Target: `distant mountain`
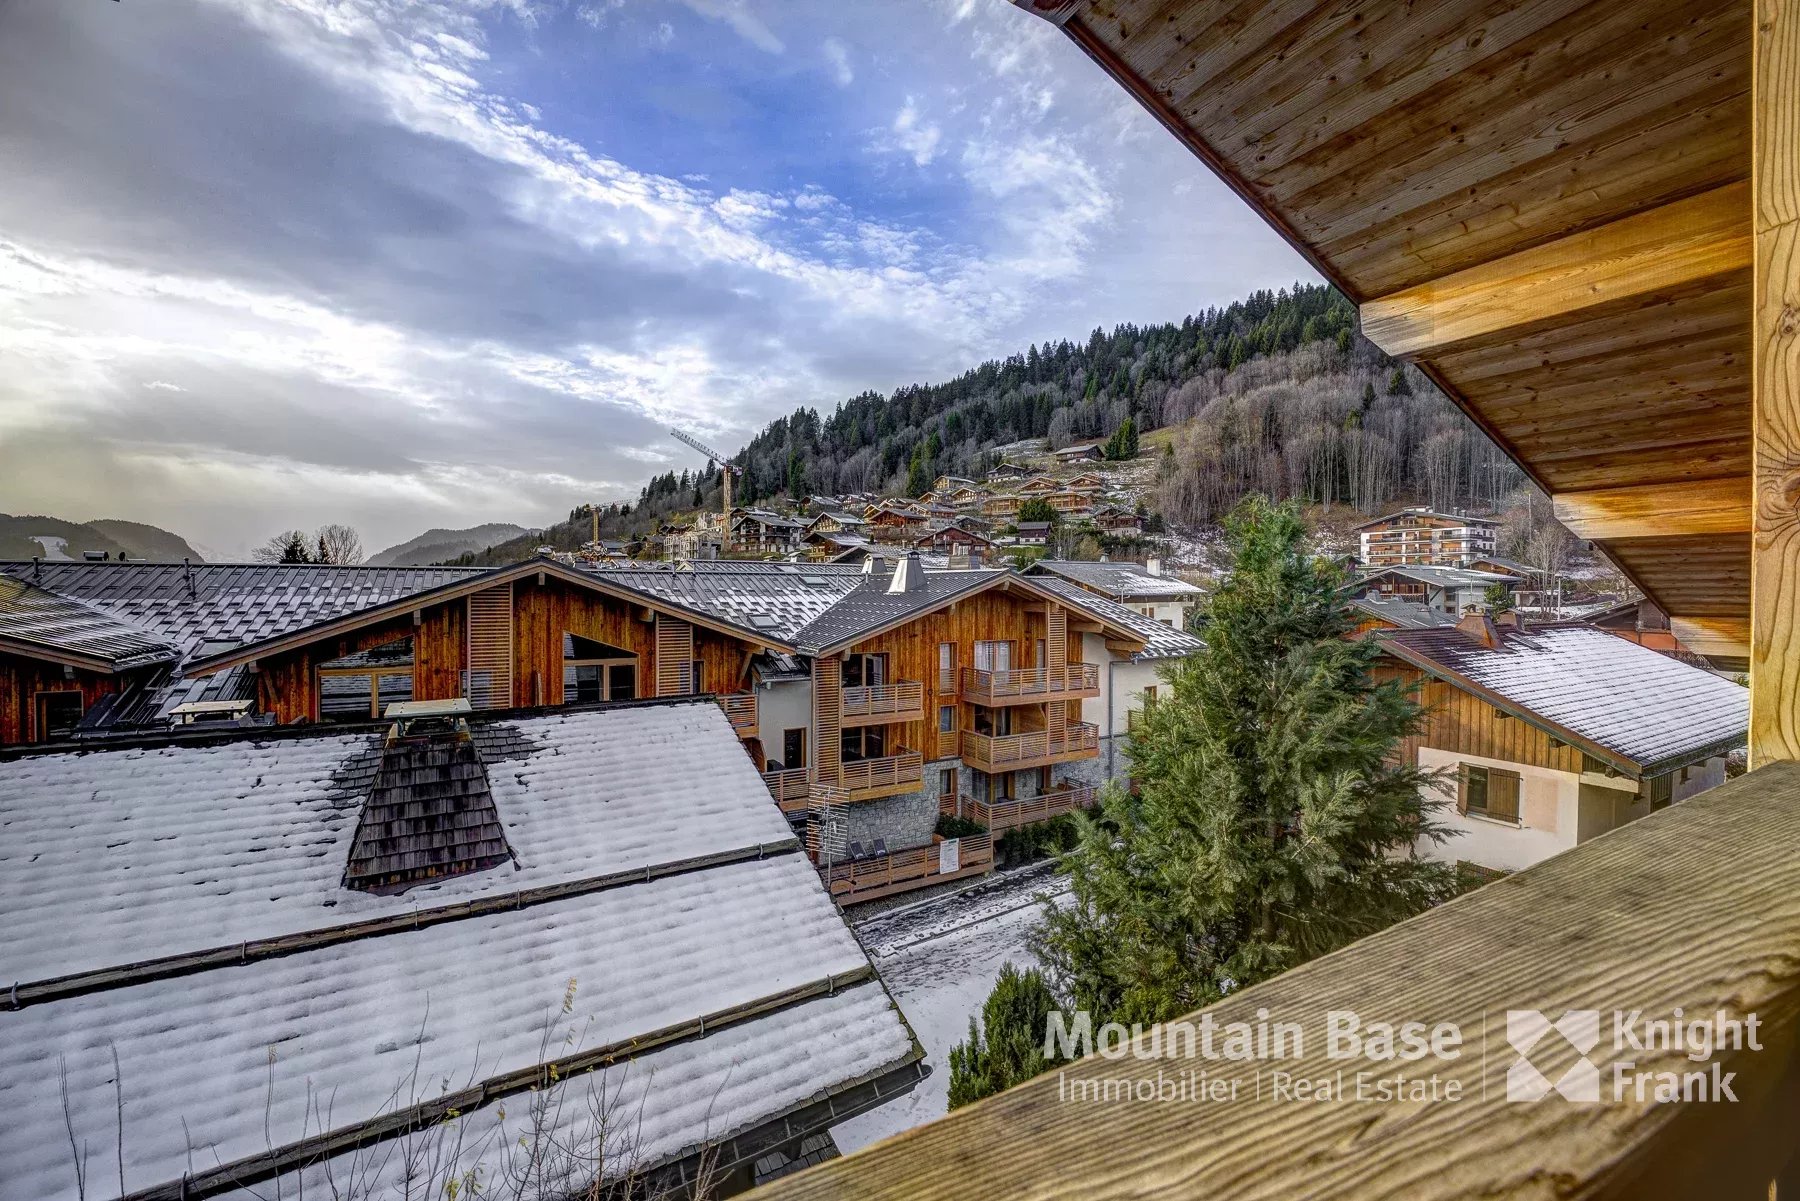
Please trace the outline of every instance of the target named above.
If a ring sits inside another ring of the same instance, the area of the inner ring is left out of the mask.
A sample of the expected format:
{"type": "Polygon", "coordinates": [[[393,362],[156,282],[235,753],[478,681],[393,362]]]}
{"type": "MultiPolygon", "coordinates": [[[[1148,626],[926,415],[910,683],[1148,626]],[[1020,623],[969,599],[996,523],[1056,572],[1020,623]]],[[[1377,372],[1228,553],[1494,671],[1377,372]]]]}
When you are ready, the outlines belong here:
{"type": "Polygon", "coordinates": [[[166,561],[188,558],[201,562],[201,557],[183,538],[153,525],[114,519],[78,523],[46,516],[0,514],[0,559],[63,558],[80,559],[89,551],[104,552],[109,558],[127,557],[166,561]]]}
{"type": "Polygon", "coordinates": [[[408,541],[378,552],[366,560],[367,564],[379,566],[405,566],[434,564],[481,552],[493,546],[525,535],[529,532],[523,527],[507,523],[490,523],[462,530],[432,529],[408,541]]]}
{"type": "Polygon", "coordinates": [[[120,519],[101,519],[86,523],[88,528],[108,537],[126,550],[130,557],[155,561],[202,560],[200,553],[182,537],[152,525],[120,519]]]}

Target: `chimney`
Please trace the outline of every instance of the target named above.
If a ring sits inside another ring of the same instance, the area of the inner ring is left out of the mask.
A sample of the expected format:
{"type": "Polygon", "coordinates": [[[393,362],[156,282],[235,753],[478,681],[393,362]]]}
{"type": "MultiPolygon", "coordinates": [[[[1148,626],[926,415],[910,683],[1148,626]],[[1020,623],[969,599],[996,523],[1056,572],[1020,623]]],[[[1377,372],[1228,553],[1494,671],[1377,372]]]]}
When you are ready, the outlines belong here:
{"type": "Polygon", "coordinates": [[[1523,615],[1516,610],[1508,610],[1493,615],[1493,622],[1497,628],[1514,630],[1521,633],[1525,632],[1526,627],[1523,615]]]}
{"type": "Polygon", "coordinates": [[[1456,627],[1460,632],[1475,639],[1488,649],[1496,649],[1500,643],[1500,633],[1494,622],[1484,613],[1471,612],[1458,619],[1456,627]]]}
{"type": "Polygon", "coordinates": [[[1149,574],[1155,576],[1161,576],[1163,573],[1163,561],[1158,557],[1153,557],[1146,560],[1146,569],[1149,574]]]}
{"type": "Polygon", "coordinates": [[[920,557],[916,551],[909,551],[904,557],[897,561],[892,578],[887,590],[891,594],[895,594],[919,591],[924,588],[924,572],[920,557]]]}

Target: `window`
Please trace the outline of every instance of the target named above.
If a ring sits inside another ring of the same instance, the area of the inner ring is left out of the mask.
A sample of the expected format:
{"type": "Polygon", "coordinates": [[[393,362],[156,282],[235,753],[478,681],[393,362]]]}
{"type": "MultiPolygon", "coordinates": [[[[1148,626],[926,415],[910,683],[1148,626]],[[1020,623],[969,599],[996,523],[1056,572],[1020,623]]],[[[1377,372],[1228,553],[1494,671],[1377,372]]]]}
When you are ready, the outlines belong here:
{"type": "MultiPolygon", "coordinates": [[[[1644,779],[1642,783],[1643,793],[1648,800],[1653,811],[1667,807],[1672,801],[1674,778],[1673,772],[1644,779]]],[[[1682,771],[1685,779],[1685,767],[1682,771]]]]}
{"type": "Polygon", "coordinates": [[[845,656],[842,666],[842,686],[847,687],[878,686],[884,684],[887,678],[887,654],[850,654],[845,656]]]}
{"type": "Polygon", "coordinates": [[[1495,768],[1463,764],[1459,773],[1459,811],[1500,820],[1517,822],[1519,818],[1520,777],[1518,773],[1495,768]]]}
{"type": "Polygon", "coordinates": [[[1012,734],[1011,721],[1013,711],[1009,708],[990,708],[977,705],[974,709],[974,720],[973,727],[976,733],[989,736],[1005,736],[1012,734]]]}
{"type": "Polygon", "coordinates": [[[947,693],[955,691],[955,644],[951,642],[941,642],[938,646],[938,692],[947,693]]]}
{"type": "Polygon", "coordinates": [[[72,735],[83,714],[83,700],[80,691],[64,690],[41,692],[36,695],[36,737],[39,742],[61,741],[72,735]]]}
{"type": "Polygon", "coordinates": [[[881,726],[844,729],[841,734],[841,760],[847,763],[879,758],[885,755],[885,731],[881,726]]]}
{"type": "Polygon", "coordinates": [[[805,727],[785,729],[783,733],[783,767],[790,770],[803,769],[806,765],[806,751],[807,731],[805,727]]]}
{"type": "Polygon", "coordinates": [[[1012,644],[1008,641],[977,641],[974,647],[974,666],[978,671],[1010,671],[1012,644]]]}
{"type": "Polygon", "coordinates": [[[359,721],[380,718],[389,704],[413,700],[413,647],[411,637],[406,637],[321,663],[318,670],[319,716],[321,720],[359,721]]]}
{"type": "Polygon", "coordinates": [[[634,699],[636,695],[636,668],[634,663],[578,663],[565,665],[564,684],[564,703],[593,703],[601,701],[617,701],[634,699]]]}
{"type": "Polygon", "coordinates": [[[953,768],[940,769],[939,796],[957,796],[957,770],[953,768]]]}
{"type": "Polygon", "coordinates": [[[954,731],[956,718],[956,707],[951,705],[939,706],[938,713],[938,732],[948,733],[954,731]]]}

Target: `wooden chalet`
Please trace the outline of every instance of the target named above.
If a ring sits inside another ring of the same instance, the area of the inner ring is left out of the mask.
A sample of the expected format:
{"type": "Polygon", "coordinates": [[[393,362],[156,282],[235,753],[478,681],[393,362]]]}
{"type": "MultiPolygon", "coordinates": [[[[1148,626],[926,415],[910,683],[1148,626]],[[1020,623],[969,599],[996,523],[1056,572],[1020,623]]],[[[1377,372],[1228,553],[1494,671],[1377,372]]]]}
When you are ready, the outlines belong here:
{"type": "Polygon", "coordinates": [[[177,721],[179,701],[220,705],[220,717],[276,726],[364,723],[418,704],[455,703],[476,714],[703,695],[715,698],[780,807],[797,825],[815,827],[814,847],[835,895],[846,903],[991,869],[991,843],[976,839],[935,860],[933,829],[943,795],[992,803],[1041,797],[1037,810],[1086,803],[1101,780],[1102,733],[1080,717],[1080,701],[1097,695],[1102,663],[1146,650],[1144,630],[1062,596],[1008,569],[979,566],[980,535],[949,526],[934,533],[958,555],[937,572],[904,548],[864,566],[738,562],[573,564],[545,557],[490,570],[206,566],[188,592],[184,565],[84,564],[45,574],[45,588],[0,573],[0,583],[57,619],[42,630],[64,657],[102,640],[121,653],[149,653],[164,676],[136,719],[107,728],[12,735],[5,741],[139,738],[177,721]],[[157,597],[169,647],[120,615],[145,616],[147,597],[157,597]],[[246,636],[194,640],[181,663],[175,645],[183,630],[220,630],[230,622],[246,636]],[[1091,661],[1071,631],[1103,637],[1091,661]],[[88,596],[97,609],[48,589],[51,582],[88,596]]]}
{"type": "Polygon", "coordinates": [[[986,478],[989,483],[997,483],[1004,484],[1018,481],[1028,478],[1032,473],[1030,469],[1019,464],[1010,462],[1001,462],[988,471],[986,478]]]}
{"type": "Polygon", "coordinates": [[[1018,485],[1016,492],[1026,499],[1049,496],[1060,491],[1064,485],[1053,477],[1041,474],[1032,477],[1018,485]]]}
{"type": "Polygon", "coordinates": [[[997,494],[988,496],[981,502],[980,511],[982,516],[992,520],[1003,521],[1017,516],[1023,504],[1025,498],[1016,494],[997,494]]]}
{"type": "Polygon", "coordinates": [[[1084,1090],[1151,1091],[1171,1073],[1168,1058],[1088,1058],[914,1131],[769,1187],[769,1200],[1058,1196],[1360,1199],[1786,1197],[1800,1187],[1793,1139],[1800,1015],[1800,636],[1800,490],[1800,7],[1788,0],[1609,3],[1234,3],[1229,0],[1016,0],[1055,26],[1166,129],[1360,309],[1362,334],[1431,377],[1552,499],[1560,521],[1607,553],[1664,613],[1684,647],[1749,659],[1749,772],[1191,1015],[1195,1024],[1293,1020],[1309,1037],[1280,1067],[1292,1080],[1330,1077],[1324,1015],[1353,1006],[1362,1021],[1449,1023],[1463,1034],[1459,1056],[1434,1069],[1461,1100],[1375,1103],[1332,1093],[1303,1104],[1271,1096],[1267,1061],[1206,1061],[1207,1087],[1239,1098],[1215,1104],[1071,1104],[1084,1090]],[[1683,1051],[1534,1039],[1528,1066],[1548,1084],[1588,1063],[1603,1090],[1597,1103],[1506,1101],[1520,1030],[1492,1016],[1534,1010],[1551,1023],[1569,1011],[1655,1014],[1761,1020],[1759,1042],[1714,1047],[1713,1070],[1731,1073],[1736,1104],[1612,1087],[1616,1071],[1691,1071],[1683,1051]]]}
{"type": "Polygon", "coordinates": [[[948,554],[960,552],[966,555],[972,552],[990,552],[996,544],[984,535],[957,524],[947,524],[938,528],[930,530],[913,540],[912,545],[916,550],[948,554]]]}
{"type": "Polygon", "coordinates": [[[1072,463],[1090,461],[1099,461],[1104,458],[1103,441],[1089,441],[1070,445],[1059,450],[1052,451],[1052,455],[1059,463],[1072,463]]]}
{"type": "Polygon", "coordinates": [[[1089,471],[1079,473],[1063,481],[1063,486],[1070,489],[1087,492],[1100,492],[1105,486],[1105,478],[1097,473],[1089,471]]]}

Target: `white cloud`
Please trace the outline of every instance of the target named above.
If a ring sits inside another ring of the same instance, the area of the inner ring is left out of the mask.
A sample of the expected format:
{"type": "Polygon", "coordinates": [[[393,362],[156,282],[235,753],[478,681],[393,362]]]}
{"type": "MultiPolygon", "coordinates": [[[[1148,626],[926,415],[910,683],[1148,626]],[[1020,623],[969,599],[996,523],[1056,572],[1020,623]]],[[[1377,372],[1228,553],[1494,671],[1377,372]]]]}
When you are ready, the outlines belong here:
{"type": "Polygon", "coordinates": [[[172,382],[158,379],[145,382],[142,387],[151,390],[160,390],[178,392],[186,391],[186,389],[172,382]]]}
{"type": "Polygon", "coordinates": [[[687,7],[705,17],[726,23],[741,37],[757,48],[768,53],[779,54],[784,52],[785,45],[762,20],[751,12],[747,0],[681,0],[687,7]]]}
{"type": "Polygon", "coordinates": [[[831,69],[833,77],[840,87],[847,87],[854,82],[855,74],[850,59],[848,49],[842,41],[835,37],[827,37],[823,42],[821,47],[823,55],[831,69]]]}
{"type": "Polygon", "coordinates": [[[920,167],[927,166],[936,157],[942,134],[938,126],[921,119],[914,97],[908,95],[891,128],[894,146],[907,155],[920,167]]]}

